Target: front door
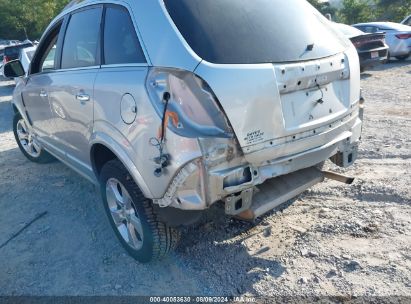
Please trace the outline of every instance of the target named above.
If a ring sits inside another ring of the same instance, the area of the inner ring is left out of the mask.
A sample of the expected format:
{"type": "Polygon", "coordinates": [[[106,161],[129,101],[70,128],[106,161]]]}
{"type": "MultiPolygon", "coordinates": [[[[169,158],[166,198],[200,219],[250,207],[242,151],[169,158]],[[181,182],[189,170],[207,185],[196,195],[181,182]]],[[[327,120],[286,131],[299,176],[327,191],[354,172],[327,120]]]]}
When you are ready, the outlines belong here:
{"type": "Polygon", "coordinates": [[[38,48],[37,52],[33,58],[31,70],[25,81],[26,83],[22,92],[23,99],[29,120],[39,139],[43,142],[50,143],[50,135],[53,131],[53,115],[50,108],[49,99],[49,88],[52,83],[52,74],[55,73],[57,65],[57,51],[59,48],[59,36],[63,21],[60,21],[47,33],[38,48]]]}

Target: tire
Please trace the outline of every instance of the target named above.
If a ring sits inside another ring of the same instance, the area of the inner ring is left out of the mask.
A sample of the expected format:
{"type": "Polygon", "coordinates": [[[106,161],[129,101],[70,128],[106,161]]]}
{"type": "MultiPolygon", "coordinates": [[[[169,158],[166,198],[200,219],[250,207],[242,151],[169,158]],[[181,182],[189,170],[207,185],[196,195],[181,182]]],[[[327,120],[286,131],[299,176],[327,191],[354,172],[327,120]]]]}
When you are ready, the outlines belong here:
{"type": "Polygon", "coordinates": [[[169,227],[164,223],[158,220],[153,208],[152,201],[144,197],[141,191],[122,163],[118,160],[111,160],[104,165],[101,171],[100,178],[100,186],[104,207],[111,226],[120,242],[130,255],[139,262],[144,263],[161,259],[175,249],[180,238],[180,231],[176,229],[169,227]]]}
{"type": "Polygon", "coordinates": [[[21,113],[16,113],[13,119],[13,131],[15,139],[21,151],[26,158],[33,162],[38,163],[46,164],[52,162],[56,159],[42,148],[37,142],[34,137],[32,132],[28,128],[27,124],[20,114],[21,113]]]}
{"type": "Polygon", "coordinates": [[[407,55],[399,56],[394,57],[398,60],[403,61],[409,58],[410,56],[410,54],[407,55]]]}

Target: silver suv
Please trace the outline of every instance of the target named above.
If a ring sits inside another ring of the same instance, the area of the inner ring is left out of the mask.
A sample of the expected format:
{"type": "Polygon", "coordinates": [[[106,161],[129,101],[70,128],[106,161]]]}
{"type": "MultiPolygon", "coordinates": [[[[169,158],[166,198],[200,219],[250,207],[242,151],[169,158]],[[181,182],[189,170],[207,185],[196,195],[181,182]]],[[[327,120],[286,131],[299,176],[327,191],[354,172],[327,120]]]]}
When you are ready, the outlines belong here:
{"type": "Polygon", "coordinates": [[[362,127],[362,106],[358,55],[354,46],[308,3],[302,0],[142,0],[104,1],[73,1],[47,28],[35,53],[29,72],[25,75],[20,63],[16,61],[6,64],[4,73],[9,77],[23,77],[15,89],[13,100],[15,136],[20,149],[28,159],[41,164],[57,158],[100,187],[105,208],[111,225],[120,241],[132,256],[142,262],[163,257],[176,246],[179,236],[177,227],[195,222],[204,210],[215,204],[221,204],[226,215],[245,220],[255,219],[328,177],[347,181],[344,177],[317,169],[328,158],[340,166],[347,167],[355,161],[362,127]]]}

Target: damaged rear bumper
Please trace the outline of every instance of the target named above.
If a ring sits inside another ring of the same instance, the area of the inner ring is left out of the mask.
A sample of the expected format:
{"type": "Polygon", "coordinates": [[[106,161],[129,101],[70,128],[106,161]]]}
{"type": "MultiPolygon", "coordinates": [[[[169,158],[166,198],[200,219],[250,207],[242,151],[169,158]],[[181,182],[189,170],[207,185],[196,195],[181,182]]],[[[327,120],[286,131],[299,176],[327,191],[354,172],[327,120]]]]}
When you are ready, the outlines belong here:
{"type": "Polygon", "coordinates": [[[247,149],[243,149],[245,154],[240,157],[236,156],[236,148],[229,145],[217,144],[213,152],[203,151],[203,156],[185,165],[174,178],[163,198],[153,200],[161,207],[172,207],[184,210],[203,210],[208,208],[214,203],[221,200],[225,202],[226,213],[230,215],[237,215],[255,209],[249,216],[254,218],[261,215],[302,192],[324,179],[324,174],[319,173],[314,167],[329,158],[339,166],[347,167],[353,164],[357,157],[358,143],[361,135],[363,110],[360,101],[359,110],[353,111],[345,117],[337,121],[305,134],[300,134],[288,141],[285,138],[283,143],[276,144],[270,141],[266,146],[247,154],[247,149]],[[220,154],[224,157],[219,160],[215,154],[220,154]]]}

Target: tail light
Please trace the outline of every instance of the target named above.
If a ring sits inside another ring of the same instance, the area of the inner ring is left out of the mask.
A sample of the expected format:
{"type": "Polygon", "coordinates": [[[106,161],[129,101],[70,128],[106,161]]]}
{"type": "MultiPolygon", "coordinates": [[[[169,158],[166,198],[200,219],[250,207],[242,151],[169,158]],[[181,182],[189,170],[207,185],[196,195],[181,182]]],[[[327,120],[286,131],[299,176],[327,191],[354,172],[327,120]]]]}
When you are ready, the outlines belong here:
{"type": "Polygon", "coordinates": [[[152,68],[148,76],[146,86],[151,101],[156,111],[162,119],[163,114],[171,120],[166,120],[167,127],[175,133],[181,136],[192,138],[217,137],[224,138],[233,138],[233,133],[225,114],[221,108],[216,96],[206,82],[191,72],[181,70],[166,68],[152,68]],[[170,97],[169,102],[164,103],[163,95],[168,93],[170,97]]]}
{"type": "Polygon", "coordinates": [[[5,64],[9,62],[10,60],[5,54],[3,58],[3,63],[5,64]]]}
{"type": "Polygon", "coordinates": [[[407,39],[411,38],[411,33],[405,33],[404,34],[400,34],[394,35],[399,39],[407,39]]]}

